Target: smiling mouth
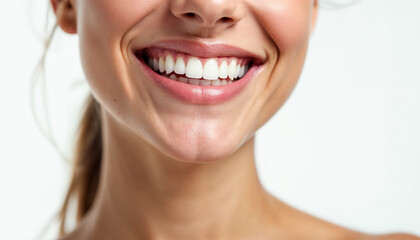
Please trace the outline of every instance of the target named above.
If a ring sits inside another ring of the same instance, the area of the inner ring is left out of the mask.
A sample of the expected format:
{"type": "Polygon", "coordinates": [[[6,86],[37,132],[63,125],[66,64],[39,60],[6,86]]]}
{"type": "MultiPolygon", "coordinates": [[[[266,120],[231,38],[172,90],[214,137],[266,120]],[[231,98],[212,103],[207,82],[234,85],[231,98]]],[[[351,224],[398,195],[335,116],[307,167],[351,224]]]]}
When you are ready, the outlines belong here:
{"type": "Polygon", "coordinates": [[[148,67],[161,76],[180,82],[193,85],[211,86],[220,85],[227,85],[240,80],[247,74],[249,70],[256,62],[252,57],[219,57],[205,58],[163,48],[152,47],[141,50],[135,52],[136,57],[140,60],[144,61],[148,67]]]}

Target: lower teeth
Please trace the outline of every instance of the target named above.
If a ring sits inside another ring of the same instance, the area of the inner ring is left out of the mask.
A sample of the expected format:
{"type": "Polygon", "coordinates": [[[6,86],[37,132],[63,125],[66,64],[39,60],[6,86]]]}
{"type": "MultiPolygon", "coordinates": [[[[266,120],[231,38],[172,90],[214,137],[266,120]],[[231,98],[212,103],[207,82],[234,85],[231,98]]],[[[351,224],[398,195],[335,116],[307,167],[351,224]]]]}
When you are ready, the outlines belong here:
{"type": "Polygon", "coordinates": [[[210,86],[211,85],[215,86],[216,85],[225,85],[230,84],[236,81],[235,79],[235,81],[227,79],[208,80],[202,79],[194,79],[183,77],[178,77],[174,74],[172,74],[168,75],[164,73],[162,74],[158,72],[156,72],[160,75],[173,80],[194,85],[210,86]]]}

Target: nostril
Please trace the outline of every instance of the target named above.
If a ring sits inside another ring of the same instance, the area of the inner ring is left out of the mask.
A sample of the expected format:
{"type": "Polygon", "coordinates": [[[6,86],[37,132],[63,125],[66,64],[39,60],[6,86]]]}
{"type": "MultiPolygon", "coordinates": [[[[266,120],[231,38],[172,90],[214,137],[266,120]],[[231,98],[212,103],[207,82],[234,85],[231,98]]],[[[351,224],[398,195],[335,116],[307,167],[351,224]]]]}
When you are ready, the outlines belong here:
{"type": "Polygon", "coordinates": [[[223,17],[218,21],[225,22],[229,22],[234,19],[227,17],[223,17]]]}
{"type": "Polygon", "coordinates": [[[196,18],[196,14],[192,12],[189,12],[182,14],[187,18],[191,19],[196,18]]]}

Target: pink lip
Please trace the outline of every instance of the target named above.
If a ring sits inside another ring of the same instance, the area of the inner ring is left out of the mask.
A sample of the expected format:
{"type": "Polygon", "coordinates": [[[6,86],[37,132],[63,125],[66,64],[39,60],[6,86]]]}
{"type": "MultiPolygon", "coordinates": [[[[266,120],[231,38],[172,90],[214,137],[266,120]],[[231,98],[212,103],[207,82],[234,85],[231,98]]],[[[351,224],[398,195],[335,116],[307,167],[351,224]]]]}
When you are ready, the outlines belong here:
{"type": "Polygon", "coordinates": [[[233,98],[242,92],[255,75],[260,67],[263,60],[257,56],[244,50],[231,46],[223,44],[215,44],[209,45],[188,41],[176,40],[174,41],[165,41],[156,43],[147,47],[155,47],[168,49],[181,52],[195,56],[204,58],[225,56],[234,57],[250,57],[255,59],[253,64],[246,75],[241,79],[230,84],[217,86],[209,86],[193,85],[176,81],[162,76],[153,71],[144,61],[138,54],[135,54],[141,68],[152,81],[170,95],[184,102],[194,104],[206,105],[223,103],[233,98]]]}

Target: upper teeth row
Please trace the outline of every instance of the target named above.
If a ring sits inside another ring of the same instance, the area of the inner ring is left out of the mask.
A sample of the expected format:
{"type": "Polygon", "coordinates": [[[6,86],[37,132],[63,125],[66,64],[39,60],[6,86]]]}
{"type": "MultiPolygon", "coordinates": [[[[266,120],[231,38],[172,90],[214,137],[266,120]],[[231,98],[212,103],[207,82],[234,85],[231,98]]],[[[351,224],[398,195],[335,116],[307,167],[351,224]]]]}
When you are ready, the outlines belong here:
{"type": "Polygon", "coordinates": [[[232,59],[228,65],[226,60],[222,60],[219,67],[217,60],[213,58],[208,59],[203,66],[202,62],[198,58],[194,57],[190,57],[186,65],[183,57],[178,57],[175,62],[173,57],[169,54],[164,58],[159,56],[159,59],[153,58],[148,58],[148,63],[149,67],[155,71],[159,71],[162,73],[170,74],[170,73],[174,72],[181,75],[185,74],[189,78],[203,79],[210,80],[225,79],[229,77],[232,81],[237,78],[242,78],[248,70],[248,65],[240,65],[236,59],[232,59]]]}

